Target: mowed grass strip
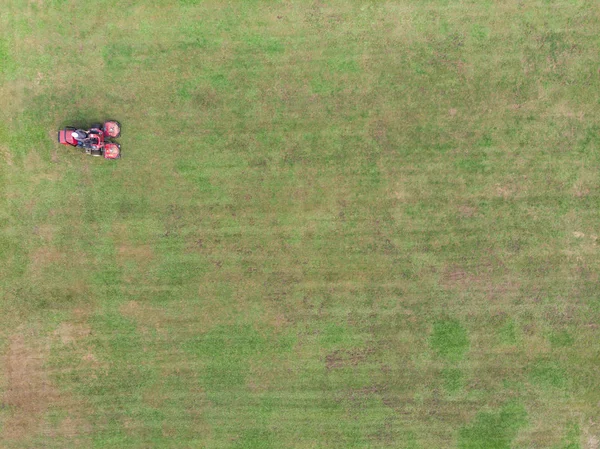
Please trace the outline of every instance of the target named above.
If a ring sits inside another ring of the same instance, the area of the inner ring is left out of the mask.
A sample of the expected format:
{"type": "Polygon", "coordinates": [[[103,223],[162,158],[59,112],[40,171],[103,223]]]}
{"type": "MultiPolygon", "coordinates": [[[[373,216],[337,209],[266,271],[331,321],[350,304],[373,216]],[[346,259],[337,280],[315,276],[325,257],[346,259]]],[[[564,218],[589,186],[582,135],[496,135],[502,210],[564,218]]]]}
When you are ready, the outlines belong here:
{"type": "Polygon", "coordinates": [[[226,5],[216,1],[138,2],[7,1],[0,13],[0,435],[1,447],[392,447],[423,448],[598,447],[598,319],[599,119],[598,9],[588,1],[504,2],[246,2],[226,5]],[[110,117],[123,122],[123,159],[113,164],[57,145],[55,131],[65,125],[84,126],[110,117]]]}

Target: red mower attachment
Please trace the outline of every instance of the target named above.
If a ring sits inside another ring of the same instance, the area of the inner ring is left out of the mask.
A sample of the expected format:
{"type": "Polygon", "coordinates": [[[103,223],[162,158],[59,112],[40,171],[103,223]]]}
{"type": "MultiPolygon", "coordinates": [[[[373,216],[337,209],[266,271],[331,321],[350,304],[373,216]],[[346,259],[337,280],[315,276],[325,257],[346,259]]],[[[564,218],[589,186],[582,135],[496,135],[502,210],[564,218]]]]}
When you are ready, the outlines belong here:
{"type": "Polygon", "coordinates": [[[119,145],[115,143],[106,143],[104,147],[104,158],[109,159],[119,159],[120,157],[120,145],[119,145]]]}
{"type": "Polygon", "coordinates": [[[120,137],[121,129],[119,122],[115,121],[106,121],[103,126],[103,130],[105,134],[107,137],[116,138],[120,137]]]}

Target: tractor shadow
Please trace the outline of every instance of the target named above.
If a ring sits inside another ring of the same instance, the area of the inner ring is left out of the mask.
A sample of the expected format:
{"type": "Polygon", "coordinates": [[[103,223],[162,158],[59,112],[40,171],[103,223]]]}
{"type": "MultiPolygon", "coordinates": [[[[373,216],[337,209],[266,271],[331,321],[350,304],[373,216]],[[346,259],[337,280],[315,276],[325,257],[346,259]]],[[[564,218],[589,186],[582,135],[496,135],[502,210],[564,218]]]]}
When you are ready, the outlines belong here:
{"type": "Polygon", "coordinates": [[[84,120],[78,119],[76,120],[63,120],[60,126],[61,128],[72,127],[78,129],[82,129],[86,130],[91,128],[93,126],[99,126],[101,127],[105,120],[84,120]]]}

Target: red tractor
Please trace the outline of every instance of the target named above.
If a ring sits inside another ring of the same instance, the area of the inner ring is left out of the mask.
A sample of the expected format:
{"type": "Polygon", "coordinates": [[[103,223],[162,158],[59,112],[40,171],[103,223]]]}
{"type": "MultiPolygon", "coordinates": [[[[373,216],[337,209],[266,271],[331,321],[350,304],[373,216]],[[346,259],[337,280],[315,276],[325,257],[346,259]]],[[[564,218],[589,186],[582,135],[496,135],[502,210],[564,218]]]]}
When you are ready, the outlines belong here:
{"type": "Polygon", "coordinates": [[[121,127],[118,121],[108,121],[103,124],[98,124],[94,125],[88,130],[79,129],[72,127],[67,127],[58,132],[58,143],[81,148],[88,154],[95,156],[101,156],[107,159],[117,159],[121,157],[120,145],[107,139],[120,137],[121,127]]]}

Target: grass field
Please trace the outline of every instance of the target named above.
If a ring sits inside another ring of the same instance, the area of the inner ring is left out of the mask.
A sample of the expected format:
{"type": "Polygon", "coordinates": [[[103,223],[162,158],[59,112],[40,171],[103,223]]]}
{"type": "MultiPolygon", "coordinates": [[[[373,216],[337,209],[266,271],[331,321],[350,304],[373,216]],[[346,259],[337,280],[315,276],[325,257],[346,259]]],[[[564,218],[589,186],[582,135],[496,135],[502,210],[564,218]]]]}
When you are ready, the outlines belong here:
{"type": "Polygon", "coordinates": [[[600,448],[600,291],[599,285],[600,153],[600,10],[593,0],[241,1],[0,0],[0,448],[195,448],[600,448]],[[111,163],[56,144],[56,130],[67,125],[83,126],[112,117],[123,122],[123,159],[111,163]]]}

